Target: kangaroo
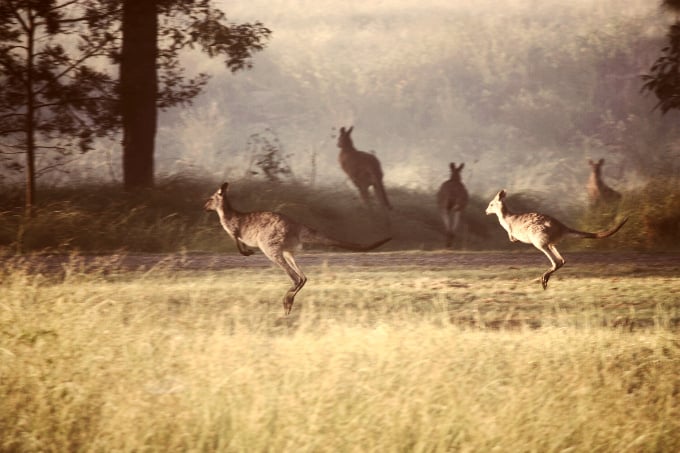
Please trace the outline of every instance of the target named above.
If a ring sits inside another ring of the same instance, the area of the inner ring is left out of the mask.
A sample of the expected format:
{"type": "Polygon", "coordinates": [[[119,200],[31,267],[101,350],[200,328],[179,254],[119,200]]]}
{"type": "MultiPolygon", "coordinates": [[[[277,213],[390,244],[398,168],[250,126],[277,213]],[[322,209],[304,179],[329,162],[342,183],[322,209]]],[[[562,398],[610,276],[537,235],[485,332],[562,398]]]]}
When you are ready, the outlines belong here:
{"type": "Polygon", "coordinates": [[[355,251],[367,251],[377,248],[392,239],[389,237],[368,245],[363,245],[332,239],[318,232],[279,213],[267,211],[245,212],[239,212],[231,206],[227,194],[229,185],[226,181],[207,201],[204,207],[206,211],[216,211],[222,226],[234,240],[239,252],[245,256],[251,256],[254,252],[250,247],[258,247],[268,259],[283,269],[294,283],[283,298],[284,315],[290,314],[296,294],[300,291],[308,280],[297,264],[294,258],[294,253],[305,245],[320,245],[338,247],[355,251]]]}
{"type": "Polygon", "coordinates": [[[579,231],[566,226],[556,219],[546,215],[534,212],[515,214],[510,212],[505,204],[506,191],[501,189],[491,201],[486,210],[487,215],[496,214],[502,227],[507,231],[510,241],[515,242],[519,241],[533,245],[547,256],[553,266],[541,276],[541,282],[544,290],[547,289],[548,281],[551,275],[565,264],[565,261],[556,248],[556,243],[565,237],[572,236],[584,238],[600,239],[612,236],[625,224],[628,218],[624,218],[621,222],[609,230],[595,233],[579,231]]]}
{"type": "Polygon", "coordinates": [[[587,189],[590,200],[591,206],[595,206],[604,204],[615,203],[621,199],[621,194],[604,183],[602,176],[602,167],[604,164],[604,159],[601,158],[598,162],[594,162],[590,159],[587,160],[592,169],[587,185],[587,189]]]}
{"type": "Polygon", "coordinates": [[[450,178],[441,185],[437,193],[437,202],[439,211],[445,225],[446,239],[446,248],[452,245],[455,233],[458,229],[462,212],[466,207],[468,200],[468,193],[461,179],[461,172],[464,167],[464,162],[457,167],[453,162],[449,164],[451,173],[450,178]]]}
{"type": "Polygon", "coordinates": [[[372,154],[357,150],[354,146],[351,136],[353,130],[353,126],[346,130],[344,127],[340,127],[337,145],[340,149],[339,158],[339,163],[344,171],[358,189],[361,197],[368,206],[369,202],[369,187],[373,186],[376,195],[382,205],[386,208],[391,210],[392,208],[390,204],[382,182],[383,176],[381,165],[378,159],[372,154]]]}

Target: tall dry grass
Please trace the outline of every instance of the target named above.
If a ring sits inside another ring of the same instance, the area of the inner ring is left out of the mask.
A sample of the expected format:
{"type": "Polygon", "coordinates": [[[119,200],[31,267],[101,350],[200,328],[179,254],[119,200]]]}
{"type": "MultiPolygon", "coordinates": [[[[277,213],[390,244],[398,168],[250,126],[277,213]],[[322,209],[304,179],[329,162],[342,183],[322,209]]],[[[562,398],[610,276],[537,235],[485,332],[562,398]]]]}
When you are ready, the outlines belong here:
{"type": "Polygon", "coordinates": [[[508,269],[420,269],[385,268],[373,270],[327,265],[306,270],[311,280],[297,299],[293,317],[282,319],[280,299],[288,282],[276,269],[180,273],[161,268],[135,273],[122,272],[113,261],[102,266],[102,273],[82,273],[77,258],[59,274],[35,275],[19,265],[3,266],[0,290],[0,451],[26,452],[49,451],[217,451],[242,452],[265,451],[517,451],[648,452],[680,450],[680,339],[668,320],[679,316],[678,280],[667,275],[613,276],[594,277],[592,270],[570,276],[571,284],[556,280],[550,294],[508,269]],[[632,316],[654,320],[647,328],[617,328],[602,320],[613,319],[619,309],[632,316]],[[520,323],[492,324],[492,320],[515,319],[520,323]],[[610,307],[613,296],[622,307],[610,307]]]}

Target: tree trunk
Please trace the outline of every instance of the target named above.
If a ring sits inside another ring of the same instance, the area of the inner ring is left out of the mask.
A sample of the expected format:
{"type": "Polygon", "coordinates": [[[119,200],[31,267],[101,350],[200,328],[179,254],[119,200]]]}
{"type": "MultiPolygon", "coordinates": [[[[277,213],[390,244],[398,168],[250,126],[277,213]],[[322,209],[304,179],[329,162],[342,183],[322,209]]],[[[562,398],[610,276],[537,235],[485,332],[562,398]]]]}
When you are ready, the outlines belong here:
{"type": "Polygon", "coordinates": [[[157,12],[157,0],[123,0],[122,41],[122,49],[120,67],[120,101],[123,131],[123,163],[124,185],[126,190],[153,186],[154,178],[154,147],[157,119],[156,101],[158,88],[156,62],[158,53],[157,48],[158,17],[157,12]]]}
{"type": "Polygon", "coordinates": [[[26,96],[27,106],[25,127],[26,129],[26,169],[25,214],[32,218],[34,212],[36,183],[35,164],[35,104],[34,81],[34,64],[35,52],[34,48],[35,38],[34,34],[35,30],[34,17],[30,15],[28,23],[27,59],[26,82],[26,96]]]}

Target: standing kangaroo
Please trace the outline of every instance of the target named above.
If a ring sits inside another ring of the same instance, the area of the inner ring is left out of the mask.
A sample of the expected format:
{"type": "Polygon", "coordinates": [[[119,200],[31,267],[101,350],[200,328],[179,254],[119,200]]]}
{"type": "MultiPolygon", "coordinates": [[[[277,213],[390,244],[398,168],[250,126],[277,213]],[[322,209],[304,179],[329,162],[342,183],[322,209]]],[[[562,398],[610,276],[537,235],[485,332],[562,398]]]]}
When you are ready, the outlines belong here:
{"type": "Polygon", "coordinates": [[[354,146],[351,136],[353,130],[353,126],[346,130],[344,127],[340,127],[337,145],[340,149],[339,158],[339,163],[344,171],[358,189],[363,200],[367,204],[369,204],[368,188],[372,185],[376,195],[382,205],[388,209],[392,209],[383,185],[383,174],[379,160],[372,154],[357,150],[354,146]]]}
{"type": "Polygon", "coordinates": [[[291,311],[295,297],[305,284],[307,279],[296,263],[294,257],[294,252],[301,249],[305,245],[311,244],[338,247],[356,251],[368,251],[376,248],[392,239],[387,238],[368,245],[355,244],[332,239],[279,213],[267,211],[245,212],[240,212],[233,208],[229,202],[227,195],[228,184],[226,181],[207,201],[204,207],[206,211],[216,211],[222,226],[234,240],[240,253],[245,256],[251,255],[255,252],[247,247],[258,247],[268,259],[283,269],[294,283],[284,296],[283,303],[284,311],[287,316],[291,311]]]}
{"type": "Polygon", "coordinates": [[[604,164],[604,159],[600,158],[598,162],[594,162],[588,158],[588,162],[591,167],[591,173],[587,185],[587,190],[591,205],[592,206],[614,203],[618,202],[621,198],[621,194],[604,183],[602,176],[602,167],[604,164]]]}
{"type": "Polygon", "coordinates": [[[540,213],[525,213],[515,214],[510,212],[505,204],[506,191],[501,189],[491,201],[486,210],[487,215],[496,214],[502,227],[507,231],[510,241],[515,242],[519,241],[533,245],[547,256],[553,266],[542,275],[541,281],[543,289],[547,288],[549,277],[566,263],[556,248],[556,243],[565,237],[572,236],[584,238],[600,239],[608,237],[616,233],[627,221],[627,217],[617,225],[606,231],[594,233],[575,230],[566,226],[554,218],[540,213]]]}
{"type": "Polygon", "coordinates": [[[451,173],[450,178],[441,185],[437,193],[437,201],[439,212],[444,222],[446,235],[446,248],[452,245],[455,233],[458,229],[462,212],[467,205],[468,199],[468,193],[461,179],[461,172],[464,167],[464,162],[457,167],[453,162],[449,164],[451,173]]]}

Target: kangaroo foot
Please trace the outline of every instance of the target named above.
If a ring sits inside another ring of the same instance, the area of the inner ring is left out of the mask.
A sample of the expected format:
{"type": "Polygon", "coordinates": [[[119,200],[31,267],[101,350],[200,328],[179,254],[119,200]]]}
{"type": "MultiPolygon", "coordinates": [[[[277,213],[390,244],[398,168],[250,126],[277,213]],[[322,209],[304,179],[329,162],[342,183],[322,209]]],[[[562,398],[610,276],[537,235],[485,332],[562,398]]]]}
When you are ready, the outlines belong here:
{"type": "Polygon", "coordinates": [[[284,312],[286,316],[290,314],[294,301],[294,296],[289,293],[284,296],[283,303],[284,312]]]}
{"type": "Polygon", "coordinates": [[[544,273],[541,279],[541,283],[544,290],[548,289],[547,288],[549,279],[550,279],[551,273],[544,273]]]}

